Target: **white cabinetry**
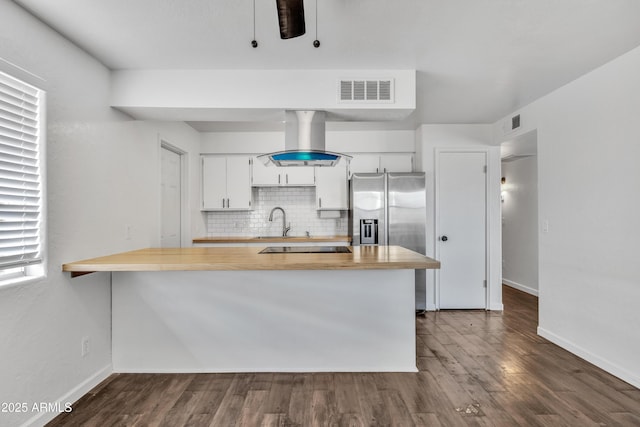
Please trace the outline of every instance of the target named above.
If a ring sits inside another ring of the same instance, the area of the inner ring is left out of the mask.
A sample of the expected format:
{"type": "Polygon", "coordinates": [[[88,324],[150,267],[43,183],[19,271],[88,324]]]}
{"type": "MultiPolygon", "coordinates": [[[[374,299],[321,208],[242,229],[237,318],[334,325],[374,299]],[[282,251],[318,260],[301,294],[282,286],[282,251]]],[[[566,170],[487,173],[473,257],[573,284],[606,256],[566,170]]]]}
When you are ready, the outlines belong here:
{"type": "Polygon", "coordinates": [[[348,210],[348,181],[347,164],[344,159],[342,159],[333,167],[317,167],[315,172],[316,174],[316,208],[319,210],[348,210]]]}
{"type": "Polygon", "coordinates": [[[252,186],[311,186],[315,185],[315,176],[313,167],[279,167],[272,165],[267,166],[260,160],[253,158],[253,175],[252,186]]]}
{"type": "Polygon", "coordinates": [[[251,158],[247,156],[202,156],[202,210],[206,211],[217,210],[250,210],[252,197],[251,186],[251,158]]]}
{"type": "Polygon", "coordinates": [[[384,154],[380,156],[380,172],[413,172],[413,154],[402,154],[384,154]]]}
{"type": "Polygon", "coordinates": [[[380,157],[379,155],[367,154],[357,154],[353,156],[350,162],[349,168],[351,174],[356,173],[376,173],[379,171],[380,157]]]}
{"type": "Polygon", "coordinates": [[[384,154],[354,154],[349,166],[350,176],[354,173],[371,173],[394,172],[413,172],[413,155],[409,153],[386,153],[384,154]]]}

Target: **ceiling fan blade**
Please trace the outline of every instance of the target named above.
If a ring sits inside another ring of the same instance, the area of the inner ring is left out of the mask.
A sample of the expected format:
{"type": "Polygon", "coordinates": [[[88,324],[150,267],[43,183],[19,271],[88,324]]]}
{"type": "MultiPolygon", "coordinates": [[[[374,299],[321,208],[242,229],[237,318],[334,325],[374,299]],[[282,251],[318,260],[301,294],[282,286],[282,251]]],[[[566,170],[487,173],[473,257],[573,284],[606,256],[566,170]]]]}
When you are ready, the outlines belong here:
{"type": "Polygon", "coordinates": [[[297,37],[306,33],[305,23],[303,0],[276,0],[278,14],[281,39],[287,39],[297,37]]]}

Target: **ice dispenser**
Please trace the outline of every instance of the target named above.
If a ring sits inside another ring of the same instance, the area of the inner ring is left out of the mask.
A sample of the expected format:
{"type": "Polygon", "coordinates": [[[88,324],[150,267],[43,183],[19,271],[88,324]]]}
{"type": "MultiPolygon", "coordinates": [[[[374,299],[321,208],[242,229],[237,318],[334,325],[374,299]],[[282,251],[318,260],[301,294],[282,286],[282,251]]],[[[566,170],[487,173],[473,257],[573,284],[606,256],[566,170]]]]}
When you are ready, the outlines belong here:
{"type": "Polygon", "coordinates": [[[360,245],[374,245],[378,244],[378,219],[360,219],[360,245]]]}

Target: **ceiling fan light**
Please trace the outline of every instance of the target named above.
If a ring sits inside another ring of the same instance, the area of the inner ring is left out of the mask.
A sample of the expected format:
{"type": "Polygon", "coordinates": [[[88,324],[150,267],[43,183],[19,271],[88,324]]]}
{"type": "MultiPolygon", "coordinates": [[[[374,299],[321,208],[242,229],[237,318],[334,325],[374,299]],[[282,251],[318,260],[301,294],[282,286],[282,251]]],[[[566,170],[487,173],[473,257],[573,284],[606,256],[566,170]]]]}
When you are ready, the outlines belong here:
{"type": "Polygon", "coordinates": [[[303,0],[276,0],[278,14],[281,39],[287,39],[297,37],[305,34],[306,29],[305,24],[304,9],[303,0]]]}

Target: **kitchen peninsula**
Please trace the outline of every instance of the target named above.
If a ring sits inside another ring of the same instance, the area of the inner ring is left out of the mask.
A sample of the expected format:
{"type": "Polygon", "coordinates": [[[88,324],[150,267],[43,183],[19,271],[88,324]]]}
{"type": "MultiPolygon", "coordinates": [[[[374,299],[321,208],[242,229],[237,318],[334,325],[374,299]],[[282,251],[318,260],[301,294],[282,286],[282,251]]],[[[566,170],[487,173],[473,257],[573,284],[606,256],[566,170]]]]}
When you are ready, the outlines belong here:
{"type": "Polygon", "coordinates": [[[439,262],[398,246],[355,246],[347,253],[260,253],[265,247],[206,247],[145,249],[65,264],[62,269],[75,275],[103,271],[112,272],[112,343],[113,367],[116,372],[221,372],[416,371],[414,295],[414,269],[439,269],[439,262]]]}

